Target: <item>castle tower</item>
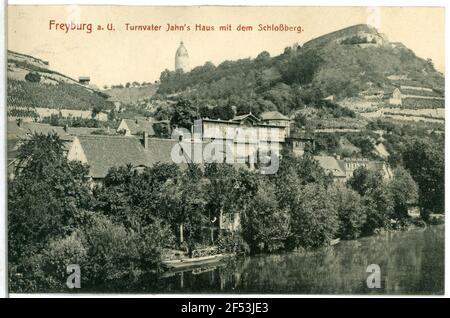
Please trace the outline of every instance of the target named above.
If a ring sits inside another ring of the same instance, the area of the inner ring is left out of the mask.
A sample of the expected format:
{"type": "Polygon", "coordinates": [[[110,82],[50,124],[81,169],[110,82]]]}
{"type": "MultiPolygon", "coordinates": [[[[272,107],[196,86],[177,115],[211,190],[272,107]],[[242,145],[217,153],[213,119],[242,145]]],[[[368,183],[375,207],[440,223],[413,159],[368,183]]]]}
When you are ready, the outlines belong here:
{"type": "Polygon", "coordinates": [[[189,57],[188,52],[184,45],[182,41],[181,41],[179,46],[176,52],[175,59],[175,70],[182,69],[184,73],[189,71],[189,57]]]}

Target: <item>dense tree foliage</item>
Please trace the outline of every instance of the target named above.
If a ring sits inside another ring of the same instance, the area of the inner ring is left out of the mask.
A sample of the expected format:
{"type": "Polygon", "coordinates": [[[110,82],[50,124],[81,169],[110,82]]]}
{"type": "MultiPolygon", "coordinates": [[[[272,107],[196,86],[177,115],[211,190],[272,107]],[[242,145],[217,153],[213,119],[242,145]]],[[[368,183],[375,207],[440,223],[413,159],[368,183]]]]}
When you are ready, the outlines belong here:
{"type": "MultiPolygon", "coordinates": [[[[68,162],[65,156],[63,143],[56,134],[43,135],[37,133],[19,147],[17,160],[19,161],[15,178],[9,182],[8,201],[8,233],[10,276],[10,288],[15,291],[28,291],[63,290],[67,277],[66,266],[70,264],[79,264],[83,271],[83,283],[87,286],[94,286],[99,283],[107,285],[120,278],[130,278],[158,267],[162,248],[172,244],[174,240],[169,226],[162,220],[142,212],[142,209],[131,209],[130,200],[120,190],[127,189],[134,192],[129,184],[136,179],[128,177],[128,184],[122,174],[131,174],[126,168],[119,168],[121,173],[112,172],[107,182],[107,187],[103,190],[97,189],[98,195],[93,194],[85,177],[88,171],[86,167],[77,162],[68,162]]],[[[155,173],[155,180],[163,178],[164,169],[155,173]]]]}
{"type": "Polygon", "coordinates": [[[442,213],[445,208],[444,202],[445,192],[445,178],[444,147],[443,140],[437,143],[431,143],[426,140],[416,138],[408,143],[403,154],[403,161],[406,167],[410,172],[413,179],[417,182],[419,189],[419,206],[424,217],[427,218],[430,213],[442,213]]]}
{"type": "Polygon", "coordinates": [[[353,239],[358,238],[361,234],[362,227],[366,221],[366,211],[360,196],[358,193],[353,190],[349,189],[342,185],[338,185],[332,189],[331,194],[336,206],[338,216],[340,225],[337,236],[342,238],[353,239]]]}
{"type": "Polygon", "coordinates": [[[295,246],[309,248],[313,248],[329,244],[336,234],[339,226],[336,209],[325,187],[319,184],[311,183],[297,190],[295,196],[292,209],[292,238],[295,246]]]}
{"type": "Polygon", "coordinates": [[[249,243],[251,252],[269,252],[284,249],[286,240],[290,235],[290,215],[288,211],[279,207],[277,202],[273,185],[269,183],[261,183],[256,194],[246,206],[243,212],[242,223],[242,232],[244,239],[249,243]]]}
{"type": "Polygon", "coordinates": [[[351,188],[359,193],[362,197],[363,202],[366,208],[366,219],[361,232],[366,235],[372,234],[375,230],[390,227],[390,221],[393,216],[394,203],[393,200],[392,195],[388,190],[381,174],[382,173],[370,171],[363,167],[359,167],[354,171],[353,176],[349,179],[347,183],[351,188]]]}
{"type": "Polygon", "coordinates": [[[405,220],[408,216],[408,211],[409,207],[417,204],[418,196],[418,188],[416,183],[413,179],[408,171],[402,167],[398,167],[398,168],[394,170],[394,179],[390,181],[388,185],[389,191],[392,195],[393,200],[394,204],[394,218],[401,221],[405,220]]]}
{"type": "Polygon", "coordinates": [[[194,120],[199,118],[199,114],[198,110],[190,101],[186,100],[180,100],[174,107],[173,114],[170,120],[171,126],[175,126],[185,128],[190,130],[194,120]]]}

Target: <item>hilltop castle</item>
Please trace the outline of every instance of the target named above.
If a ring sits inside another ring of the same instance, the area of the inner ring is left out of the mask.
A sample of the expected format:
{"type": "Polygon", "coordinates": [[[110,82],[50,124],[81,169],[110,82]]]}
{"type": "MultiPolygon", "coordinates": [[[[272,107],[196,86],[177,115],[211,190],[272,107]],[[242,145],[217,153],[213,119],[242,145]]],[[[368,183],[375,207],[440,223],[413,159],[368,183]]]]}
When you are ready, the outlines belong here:
{"type": "Polygon", "coordinates": [[[188,72],[189,70],[189,56],[188,52],[183,43],[183,41],[181,41],[179,46],[176,52],[175,59],[175,70],[179,70],[180,69],[184,71],[182,72],[188,72]]]}

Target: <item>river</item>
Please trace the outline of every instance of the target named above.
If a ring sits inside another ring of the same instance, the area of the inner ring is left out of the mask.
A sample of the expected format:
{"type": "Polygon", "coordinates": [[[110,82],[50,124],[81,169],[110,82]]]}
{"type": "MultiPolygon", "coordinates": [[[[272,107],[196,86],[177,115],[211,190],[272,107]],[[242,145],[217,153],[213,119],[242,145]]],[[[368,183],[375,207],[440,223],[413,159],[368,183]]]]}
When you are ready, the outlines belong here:
{"type": "Polygon", "coordinates": [[[444,225],[400,232],[395,232],[349,241],[342,241],[337,245],[307,252],[294,252],[240,257],[215,266],[174,273],[167,273],[159,278],[157,286],[139,292],[166,293],[213,293],[258,294],[273,293],[280,294],[444,294],[444,225]],[[381,288],[368,288],[366,281],[370,273],[366,272],[369,264],[377,264],[380,268],[381,288]]]}

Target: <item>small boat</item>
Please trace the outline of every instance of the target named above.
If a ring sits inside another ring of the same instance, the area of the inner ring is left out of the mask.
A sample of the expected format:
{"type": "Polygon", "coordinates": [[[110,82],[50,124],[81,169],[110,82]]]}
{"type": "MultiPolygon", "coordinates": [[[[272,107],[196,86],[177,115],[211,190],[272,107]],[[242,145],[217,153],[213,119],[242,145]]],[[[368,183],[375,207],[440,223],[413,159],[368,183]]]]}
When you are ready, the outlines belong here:
{"type": "Polygon", "coordinates": [[[212,255],[200,257],[186,258],[179,259],[173,260],[163,260],[162,263],[165,267],[172,269],[185,268],[183,267],[200,266],[206,264],[217,262],[223,260],[223,259],[231,256],[233,254],[215,254],[217,255],[212,255]]]}

